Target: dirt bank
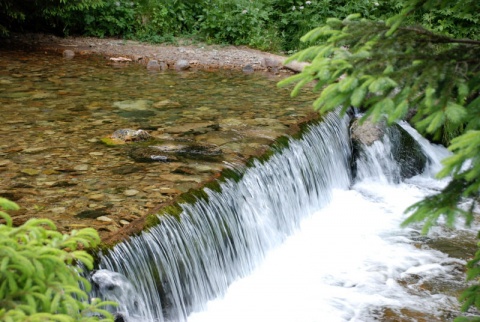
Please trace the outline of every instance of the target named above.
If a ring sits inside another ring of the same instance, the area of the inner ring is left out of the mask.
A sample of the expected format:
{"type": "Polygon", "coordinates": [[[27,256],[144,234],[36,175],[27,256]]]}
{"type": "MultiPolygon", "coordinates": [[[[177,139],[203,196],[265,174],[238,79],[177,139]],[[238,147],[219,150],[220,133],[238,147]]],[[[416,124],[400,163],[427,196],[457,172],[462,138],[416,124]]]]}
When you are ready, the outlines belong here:
{"type": "Polygon", "coordinates": [[[155,60],[159,62],[164,62],[170,69],[174,69],[178,60],[186,60],[192,68],[210,70],[223,69],[265,71],[280,73],[284,72],[288,73],[302,70],[306,63],[294,62],[284,66],[283,63],[286,57],[256,50],[243,46],[231,46],[207,45],[200,43],[193,43],[187,40],[181,40],[177,45],[163,44],[152,45],[136,41],[107,38],[103,39],[88,37],[72,37],[62,38],[51,35],[41,34],[15,34],[12,38],[1,45],[5,46],[21,44],[36,50],[47,50],[62,53],[66,50],[72,51],[77,55],[99,54],[113,61],[121,61],[127,59],[142,64],[147,65],[149,61],[155,60]]]}

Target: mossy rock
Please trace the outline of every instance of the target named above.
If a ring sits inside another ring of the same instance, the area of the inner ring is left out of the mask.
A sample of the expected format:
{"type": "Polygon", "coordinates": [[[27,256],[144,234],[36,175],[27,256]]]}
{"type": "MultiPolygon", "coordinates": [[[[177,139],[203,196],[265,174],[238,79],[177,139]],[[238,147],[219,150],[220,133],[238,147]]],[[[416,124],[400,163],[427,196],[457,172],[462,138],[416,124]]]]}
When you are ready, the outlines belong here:
{"type": "Polygon", "coordinates": [[[428,159],[418,142],[405,130],[399,124],[393,124],[389,130],[389,134],[393,144],[392,153],[394,158],[400,166],[400,174],[402,178],[410,178],[416,175],[423,173],[427,165],[428,159]]]}

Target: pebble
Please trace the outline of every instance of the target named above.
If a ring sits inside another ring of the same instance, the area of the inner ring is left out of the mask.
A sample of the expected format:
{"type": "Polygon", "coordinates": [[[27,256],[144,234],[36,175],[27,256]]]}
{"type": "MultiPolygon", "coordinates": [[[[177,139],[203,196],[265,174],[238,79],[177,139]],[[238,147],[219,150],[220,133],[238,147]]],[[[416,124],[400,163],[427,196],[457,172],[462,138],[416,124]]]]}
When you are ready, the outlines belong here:
{"type": "Polygon", "coordinates": [[[32,176],[39,174],[42,171],[35,169],[28,168],[20,170],[20,172],[24,173],[25,174],[32,176]]]}
{"type": "Polygon", "coordinates": [[[134,189],[129,189],[124,191],[124,195],[129,196],[134,196],[139,193],[139,191],[134,189]]]}
{"type": "Polygon", "coordinates": [[[97,194],[92,194],[87,197],[91,200],[100,201],[104,199],[104,195],[99,193],[97,194]]]}
{"type": "Polygon", "coordinates": [[[54,213],[65,213],[66,209],[65,207],[54,207],[56,208],[52,208],[51,211],[54,213]]]}
{"type": "Polygon", "coordinates": [[[128,221],[124,220],[120,220],[120,222],[119,222],[122,226],[126,226],[130,224],[128,221]]]}
{"type": "Polygon", "coordinates": [[[97,217],[96,220],[104,222],[111,222],[114,220],[106,216],[99,216],[101,217],[97,217]]]}
{"type": "Polygon", "coordinates": [[[89,165],[85,164],[79,164],[81,165],[76,165],[74,168],[74,170],[79,171],[87,171],[89,169],[89,165]]]}
{"type": "Polygon", "coordinates": [[[2,167],[12,164],[12,162],[8,160],[0,160],[0,167],[2,167]]]}
{"type": "Polygon", "coordinates": [[[24,153],[36,153],[44,151],[48,149],[47,147],[36,147],[32,148],[28,148],[23,150],[24,153]]]}

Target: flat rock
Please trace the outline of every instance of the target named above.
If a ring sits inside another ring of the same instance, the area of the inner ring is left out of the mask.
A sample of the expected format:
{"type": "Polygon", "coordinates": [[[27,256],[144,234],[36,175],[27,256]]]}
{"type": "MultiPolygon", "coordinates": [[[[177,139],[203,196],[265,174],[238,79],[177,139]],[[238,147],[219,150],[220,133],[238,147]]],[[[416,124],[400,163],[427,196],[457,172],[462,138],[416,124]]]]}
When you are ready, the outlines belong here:
{"type": "Polygon", "coordinates": [[[125,190],[123,194],[127,196],[134,196],[138,194],[139,192],[138,190],[132,189],[127,189],[129,190],[125,190]]]}
{"type": "Polygon", "coordinates": [[[147,110],[151,107],[152,101],[144,99],[140,99],[138,100],[132,100],[118,101],[113,103],[113,106],[126,111],[140,111],[147,110]]]}
{"type": "Polygon", "coordinates": [[[107,222],[111,222],[114,220],[106,216],[100,216],[95,219],[98,221],[107,222]]]}

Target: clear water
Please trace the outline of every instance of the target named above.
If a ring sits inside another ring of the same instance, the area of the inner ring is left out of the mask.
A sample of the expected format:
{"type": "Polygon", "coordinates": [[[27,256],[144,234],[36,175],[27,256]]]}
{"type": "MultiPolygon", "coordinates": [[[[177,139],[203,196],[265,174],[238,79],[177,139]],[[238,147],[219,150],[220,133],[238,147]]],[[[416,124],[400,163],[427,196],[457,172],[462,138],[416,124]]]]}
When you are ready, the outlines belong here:
{"type": "Polygon", "coordinates": [[[64,60],[61,55],[0,49],[0,100],[2,125],[0,129],[0,195],[17,201],[23,210],[19,224],[40,214],[53,220],[61,232],[87,227],[95,227],[103,236],[118,229],[128,222],[152,212],[154,208],[169,202],[175,196],[209,180],[222,169],[243,164],[248,157],[266,149],[273,139],[286,133],[289,128],[311,113],[311,97],[306,94],[296,99],[291,99],[289,89],[276,87],[276,80],[257,73],[247,75],[240,72],[225,71],[215,72],[190,71],[181,73],[171,71],[152,73],[139,64],[111,64],[102,57],[77,55],[73,60],[64,60]],[[109,136],[117,130],[125,128],[146,130],[158,139],[167,142],[194,142],[201,145],[214,145],[223,151],[222,159],[218,160],[187,159],[169,163],[157,162],[148,164],[136,162],[128,155],[132,144],[111,147],[101,143],[101,139],[109,136]],[[112,222],[103,222],[90,218],[74,217],[89,212],[94,212],[111,217],[112,222]]]}

